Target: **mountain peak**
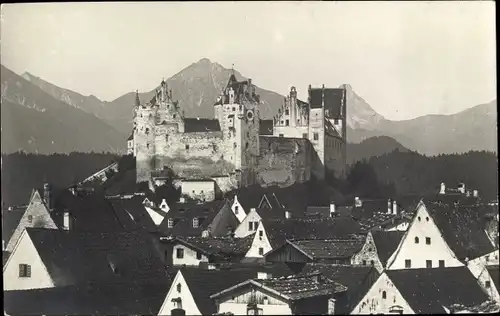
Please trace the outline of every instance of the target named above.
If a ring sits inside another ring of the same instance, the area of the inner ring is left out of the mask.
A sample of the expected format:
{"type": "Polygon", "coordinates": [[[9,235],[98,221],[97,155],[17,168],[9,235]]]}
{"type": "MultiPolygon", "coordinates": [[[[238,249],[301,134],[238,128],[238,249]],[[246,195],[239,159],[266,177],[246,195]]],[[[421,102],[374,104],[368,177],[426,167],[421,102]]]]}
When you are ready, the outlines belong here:
{"type": "Polygon", "coordinates": [[[200,59],[197,63],[198,64],[212,64],[211,60],[210,59],[205,57],[205,58],[200,59]]]}

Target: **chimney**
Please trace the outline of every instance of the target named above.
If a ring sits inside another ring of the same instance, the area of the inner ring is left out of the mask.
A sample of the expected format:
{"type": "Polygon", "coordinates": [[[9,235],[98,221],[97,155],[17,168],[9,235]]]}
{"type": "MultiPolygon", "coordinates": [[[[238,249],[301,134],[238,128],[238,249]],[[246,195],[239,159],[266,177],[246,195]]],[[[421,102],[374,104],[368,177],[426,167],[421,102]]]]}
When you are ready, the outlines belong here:
{"type": "Polygon", "coordinates": [[[392,214],[393,212],[393,205],[391,199],[389,198],[387,202],[387,214],[392,214]]]}
{"type": "Polygon", "coordinates": [[[335,307],[336,299],[334,298],[329,298],[328,301],[328,315],[335,315],[335,307]]]}
{"type": "Polygon", "coordinates": [[[8,208],[9,211],[12,211],[13,209],[12,205],[11,207],[10,205],[8,208]]]}
{"type": "Polygon", "coordinates": [[[179,200],[180,203],[185,203],[185,198],[184,197],[180,197],[179,200]]]}
{"type": "Polygon", "coordinates": [[[458,187],[458,191],[459,191],[463,194],[465,194],[465,190],[466,188],[464,183],[460,183],[458,187]]]}
{"type": "Polygon", "coordinates": [[[250,211],[254,211],[255,213],[256,209],[257,208],[251,208],[250,211]]]}
{"type": "Polygon", "coordinates": [[[444,182],[442,182],[440,187],[440,191],[439,194],[445,194],[446,192],[446,187],[444,182]]]}
{"type": "Polygon", "coordinates": [[[290,219],[291,217],[291,212],[287,210],[285,212],[285,219],[290,219]]]}
{"type": "Polygon", "coordinates": [[[470,192],[471,194],[470,190],[467,190],[466,193],[466,197],[470,197],[470,192]]]}
{"type": "Polygon", "coordinates": [[[354,203],[355,205],[355,207],[362,207],[362,202],[360,198],[359,197],[355,197],[354,203]]]}
{"type": "Polygon", "coordinates": [[[70,230],[70,216],[68,212],[64,212],[63,225],[63,229],[66,230],[70,230]]]}
{"type": "Polygon", "coordinates": [[[50,185],[49,183],[45,183],[44,185],[44,189],[43,194],[44,200],[46,205],[49,210],[52,210],[52,205],[51,196],[50,185]]]}
{"type": "Polygon", "coordinates": [[[398,206],[396,201],[394,200],[393,199],[392,207],[393,215],[397,215],[398,213],[398,206]]]}
{"type": "Polygon", "coordinates": [[[215,270],[218,268],[213,264],[208,264],[207,267],[208,270],[215,270]]]}
{"type": "Polygon", "coordinates": [[[334,202],[331,202],[330,205],[330,217],[334,217],[336,211],[334,202]]]}
{"type": "Polygon", "coordinates": [[[270,273],[266,272],[258,272],[257,275],[257,279],[261,280],[268,279],[272,278],[272,275],[270,273]]]}
{"type": "Polygon", "coordinates": [[[473,197],[476,197],[477,199],[478,195],[478,190],[473,190],[473,197]]]}
{"type": "Polygon", "coordinates": [[[198,118],[197,116],[197,120],[200,120],[199,116],[198,118]]]}

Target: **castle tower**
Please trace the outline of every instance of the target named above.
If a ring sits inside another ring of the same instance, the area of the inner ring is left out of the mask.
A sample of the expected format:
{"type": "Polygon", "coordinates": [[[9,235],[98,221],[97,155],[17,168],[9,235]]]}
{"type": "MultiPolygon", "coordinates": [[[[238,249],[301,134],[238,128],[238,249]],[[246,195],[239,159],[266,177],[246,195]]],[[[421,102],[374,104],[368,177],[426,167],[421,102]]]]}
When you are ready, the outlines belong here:
{"type": "Polygon", "coordinates": [[[291,87],[289,95],[284,98],[284,102],[282,106],[279,110],[279,115],[275,118],[274,123],[273,135],[276,136],[292,138],[309,138],[308,121],[309,123],[309,108],[308,104],[302,101],[297,98],[297,91],[295,87],[291,87]]]}
{"type": "Polygon", "coordinates": [[[136,178],[137,183],[150,181],[149,180],[151,176],[151,172],[154,168],[155,146],[154,141],[155,129],[154,118],[156,114],[156,109],[151,102],[146,104],[141,105],[137,94],[136,99],[136,114],[134,120],[134,148],[136,155],[136,178]]]}

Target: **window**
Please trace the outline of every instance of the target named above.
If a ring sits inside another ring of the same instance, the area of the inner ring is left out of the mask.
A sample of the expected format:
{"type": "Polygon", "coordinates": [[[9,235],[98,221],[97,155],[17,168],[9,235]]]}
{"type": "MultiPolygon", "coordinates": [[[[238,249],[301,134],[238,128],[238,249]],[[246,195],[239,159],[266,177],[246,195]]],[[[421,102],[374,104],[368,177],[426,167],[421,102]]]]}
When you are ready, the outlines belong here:
{"type": "Polygon", "coordinates": [[[285,126],[289,126],[289,121],[288,118],[285,122],[285,126]]]}
{"type": "Polygon", "coordinates": [[[308,134],[307,133],[303,133],[302,136],[302,138],[307,139],[308,138],[308,134]]]}
{"type": "Polygon", "coordinates": [[[177,288],[177,292],[180,293],[181,292],[181,288],[182,288],[180,283],[178,283],[176,287],[177,288]]]}
{"type": "Polygon", "coordinates": [[[405,259],[405,268],[411,268],[411,260],[407,259],[406,261],[405,259]]]}
{"type": "Polygon", "coordinates": [[[418,221],[421,221],[421,217],[419,215],[418,217],[418,221]]]}
{"type": "Polygon", "coordinates": [[[32,215],[28,215],[28,222],[31,223],[32,223],[33,219],[33,216],[32,215]]]}
{"type": "Polygon", "coordinates": [[[253,231],[253,222],[250,221],[249,224],[249,231],[253,231]]]}
{"type": "Polygon", "coordinates": [[[382,299],[386,299],[387,297],[386,291],[383,291],[382,294],[382,299]]]}
{"type": "Polygon", "coordinates": [[[486,288],[490,288],[491,286],[491,281],[485,281],[485,286],[486,288]]]}
{"type": "Polygon", "coordinates": [[[282,121],[280,121],[280,124],[283,125],[285,123],[282,121]]]}
{"type": "Polygon", "coordinates": [[[193,218],[193,228],[198,228],[199,224],[198,218],[193,218]]]}
{"type": "Polygon", "coordinates": [[[426,237],[426,244],[429,245],[431,244],[431,238],[430,237],[426,237]]]}
{"type": "Polygon", "coordinates": [[[426,260],[426,268],[432,268],[432,260],[426,260]]]}
{"type": "Polygon", "coordinates": [[[149,128],[146,128],[145,133],[148,134],[149,134],[149,128]]]}
{"type": "Polygon", "coordinates": [[[443,260],[439,260],[439,267],[445,267],[445,261],[443,260]]]}
{"type": "Polygon", "coordinates": [[[247,130],[247,137],[250,137],[250,134],[247,130]]]}
{"type": "Polygon", "coordinates": [[[248,141],[247,143],[246,141],[245,148],[248,149],[249,145],[248,141]]]}
{"type": "Polygon", "coordinates": [[[318,140],[319,138],[319,134],[318,133],[314,133],[314,140],[318,140]]]}
{"type": "Polygon", "coordinates": [[[370,246],[368,249],[368,252],[372,252],[373,250],[370,246]]]}
{"type": "Polygon", "coordinates": [[[192,193],[195,194],[195,190],[192,190],[192,193]]]}
{"type": "Polygon", "coordinates": [[[374,264],[374,260],[371,260],[370,263],[373,267],[374,264]]]}
{"type": "Polygon", "coordinates": [[[19,264],[19,277],[27,278],[31,277],[31,266],[27,264],[19,264]]]}
{"type": "Polygon", "coordinates": [[[235,111],[235,107],[232,107],[232,111],[234,112],[235,111]]]}
{"type": "Polygon", "coordinates": [[[289,115],[289,109],[286,109],[285,111],[285,115],[289,115]]]}
{"type": "Polygon", "coordinates": [[[189,144],[186,144],[185,147],[186,150],[189,150],[189,144]]]}
{"type": "Polygon", "coordinates": [[[201,260],[202,258],[202,254],[199,252],[196,253],[196,258],[197,260],[201,260]]]}
{"type": "Polygon", "coordinates": [[[147,147],[149,150],[150,145],[148,142],[147,147]]]}
{"type": "Polygon", "coordinates": [[[259,237],[263,237],[263,232],[261,229],[259,232],[259,237]]]}
{"type": "Polygon", "coordinates": [[[182,259],[184,256],[184,249],[180,248],[177,248],[176,251],[176,256],[178,259],[182,259]]]}
{"type": "Polygon", "coordinates": [[[284,137],[284,135],[283,134],[279,134],[279,137],[284,137]]]}
{"type": "Polygon", "coordinates": [[[365,267],[367,263],[366,260],[363,260],[362,263],[365,267]]]}
{"type": "Polygon", "coordinates": [[[176,118],[176,114],[173,114],[173,118],[175,119],[176,118]]]}
{"type": "Polygon", "coordinates": [[[259,249],[259,255],[263,255],[264,251],[263,253],[263,249],[261,246],[259,249]]]}
{"type": "Polygon", "coordinates": [[[429,217],[426,217],[426,221],[429,221],[429,217]]]}
{"type": "Polygon", "coordinates": [[[420,238],[416,237],[415,237],[414,241],[415,239],[415,244],[418,244],[419,243],[419,239],[420,238]]]}
{"type": "Polygon", "coordinates": [[[235,206],[235,213],[237,216],[239,209],[238,211],[239,207],[237,206],[235,206]]]}

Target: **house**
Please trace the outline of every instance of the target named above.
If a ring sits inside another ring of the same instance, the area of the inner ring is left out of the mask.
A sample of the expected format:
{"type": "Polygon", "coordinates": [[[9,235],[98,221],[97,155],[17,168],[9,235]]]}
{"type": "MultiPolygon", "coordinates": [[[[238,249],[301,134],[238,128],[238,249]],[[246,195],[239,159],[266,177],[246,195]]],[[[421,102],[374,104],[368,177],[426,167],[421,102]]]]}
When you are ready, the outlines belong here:
{"type": "Polygon", "coordinates": [[[483,289],[493,301],[500,304],[500,288],[499,279],[500,281],[499,265],[495,265],[489,266],[484,267],[478,277],[478,281],[480,285],[481,285],[483,289]]]}
{"type": "Polygon", "coordinates": [[[317,315],[326,314],[333,315],[335,312],[335,301],[339,294],[346,291],[346,287],[328,279],[319,273],[308,275],[294,275],[280,278],[258,279],[250,279],[218,292],[210,296],[216,303],[218,307],[218,313],[232,313],[236,315],[317,315]]]}
{"type": "Polygon", "coordinates": [[[352,259],[353,264],[368,266],[366,265],[374,266],[380,274],[387,267],[387,263],[389,258],[396,250],[405,232],[399,231],[383,231],[375,230],[368,232],[364,244],[359,252],[354,255],[352,259]]]}
{"type": "Polygon", "coordinates": [[[358,302],[350,314],[443,314],[463,312],[489,312],[498,311],[498,307],[491,303],[487,295],[481,288],[474,277],[466,267],[445,267],[447,268],[388,270],[384,271],[362,299],[358,302]]]}
{"type": "Polygon", "coordinates": [[[165,297],[170,285],[168,283],[160,285],[156,284],[144,286],[104,285],[94,285],[90,287],[69,286],[52,288],[26,290],[4,291],[4,315],[16,316],[27,315],[150,315],[157,314],[165,297]]]}
{"type": "Polygon", "coordinates": [[[167,282],[168,277],[163,264],[149,236],[140,231],[130,232],[98,232],[94,231],[82,232],[29,227],[25,229],[3,269],[4,281],[4,290],[21,290],[101,283],[152,284],[167,282]]]}
{"type": "Polygon", "coordinates": [[[214,200],[220,195],[220,191],[216,183],[213,179],[183,179],[181,182],[181,194],[194,200],[199,200],[205,202],[209,202],[214,200]]]}
{"type": "Polygon", "coordinates": [[[108,198],[109,202],[115,211],[119,220],[124,225],[124,229],[128,231],[132,230],[141,229],[147,232],[153,233],[158,231],[157,223],[156,225],[154,217],[150,216],[148,211],[141,201],[143,197],[137,196],[133,196],[130,198],[108,198]]]}
{"type": "Polygon", "coordinates": [[[471,272],[476,278],[480,276],[478,275],[483,271],[485,267],[492,266],[498,266],[500,262],[499,261],[499,249],[497,249],[492,252],[466,262],[467,266],[471,272]]]}
{"type": "Polygon", "coordinates": [[[242,238],[255,233],[257,230],[259,223],[262,219],[278,219],[295,218],[297,213],[293,213],[291,210],[283,208],[251,208],[249,212],[244,219],[237,227],[235,231],[235,237],[242,238]]]}
{"type": "Polygon", "coordinates": [[[10,207],[6,210],[2,210],[2,251],[5,251],[4,258],[4,263],[9,252],[6,251],[8,244],[12,236],[19,224],[26,210],[26,207],[10,207]]]}
{"type": "Polygon", "coordinates": [[[241,224],[246,216],[251,210],[255,208],[266,209],[281,209],[282,205],[281,204],[274,193],[262,193],[262,189],[250,190],[252,189],[247,189],[239,192],[234,195],[232,203],[231,208],[233,212],[240,222],[241,224]]]}
{"type": "Polygon", "coordinates": [[[286,240],[308,240],[335,239],[359,233],[360,231],[359,226],[351,217],[334,217],[336,218],[313,219],[301,218],[279,219],[264,219],[260,221],[252,242],[250,249],[245,256],[248,258],[263,258],[266,253],[286,243],[286,240]]]}
{"type": "Polygon", "coordinates": [[[303,240],[291,241],[287,240],[285,244],[269,252],[265,256],[265,260],[269,262],[283,262],[304,263],[311,262],[337,264],[350,264],[353,256],[361,250],[363,243],[360,239],[352,238],[347,239],[313,240],[303,240]]]}
{"type": "Polygon", "coordinates": [[[175,310],[183,310],[186,315],[211,315],[217,312],[217,306],[210,296],[224,289],[249,279],[253,278],[258,274],[252,269],[216,270],[212,270],[188,267],[183,267],[177,271],[162,305],[157,315],[173,315],[175,310]]]}
{"type": "Polygon", "coordinates": [[[363,200],[356,196],[355,200],[355,204],[351,212],[351,216],[358,221],[362,229],[366,231],[374,229],[405,231],[411,218],[407,215],[412,212],[402,208],[400,203],[395,200],[391,199],[363,200]]]}
{"type": "Polygon", "coordinates": [[[387,263],[387,268],[392,270],[399,269],[408,269],[442,267],[453,267],[464,266],[469,261],[490,253],[494,251],[495,247],[485,231],[483,222],[480,214],[472,208],[466,207],[457,208],[448,205],[422,201],[418,206],[409,228],[402,238],[401,242],[387,263]]]}
{"type": "Polygon", "coordinates": [[[203,204],[191,203],[179,203],[172,205],[172,209],[167,214],[159,227],[160,232],[165,236],[199,237],[208,236],[218,237],[227,236],[229,231],[234,231],[239,224],[238,220],[230,209],[230,205],[228,200],[217,200],[203,204]]]}
{"type": "Polygon", "coordinates": [[[253,236],[248,236],[244,238],[236,238],[230,236],[226,237],[171,237],[161,238],[161,242],[163,246],[166,265],[175,265],[198,266],[202,263],[237,262],[244,258],[252,242],[253,236]]]}
{"type": "Polygon", "coordinates": [[[320,273],[329,279],[347,287],[347,290],[341,295],[338,298],[335,305],[335,313],[340,314],[347,315],[368,291],[380,275],[375,268],[370,266],[348,265],[317,263],[306,263],[300,273],[303,274],[311,274],[320,273]]]}

